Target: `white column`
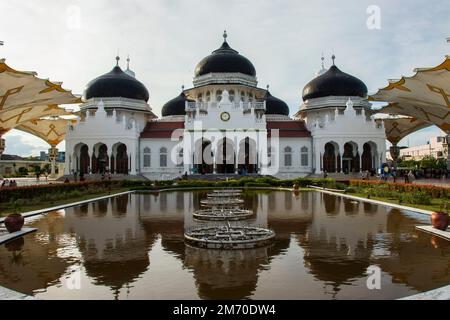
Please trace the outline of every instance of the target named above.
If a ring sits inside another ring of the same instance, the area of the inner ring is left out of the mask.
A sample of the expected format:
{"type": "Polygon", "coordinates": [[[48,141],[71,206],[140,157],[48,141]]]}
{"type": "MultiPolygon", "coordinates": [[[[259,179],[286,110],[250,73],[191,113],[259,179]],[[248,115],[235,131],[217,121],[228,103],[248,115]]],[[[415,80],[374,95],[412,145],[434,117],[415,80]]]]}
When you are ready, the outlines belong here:
{"type": "Polygon", "coordinates": [[[136,151],[133,149],[130,153],[130,164],[131,162],[130,170],[130,174],[135,175],[137,174],[136,167],[136,151]]]}
{"type": "Polygon", "coordinates": [[[213,168],[213,173],[216,174],[217,172],[217,163],[216,156],[217,146],[217,142],[213,142],[216,143],[216,144],[213,149],[213,146],[211,150],[212,152],[213,168]]]}
{"type": "MultiPolygon", "coordinates": [[[[93,172],[92,171],[93,167],[92,168],[93,162],[93,157],[95,154],[94,150],[94,146],[88,146],[89,161],[88,172],[89,174],[93,172]]],[[[79,170],[81,170],[81,153],[80,151],[79,164],[79,170]]]]}
{"type": "Polygon", "coordinates": [[[314,161],[315,159],[315,171],[313,172],[317,173],[315,174],[323,172],[323,159],[324,147],[322,144],[316,143],[314,145],[313,151],[315,154],[314,161]]]}
{"type": "Polygon", "coordinates": [[[359,172],[362,172],[362,155],[364,151],[364,144],[358,144],[359,161],[359,172]]]}

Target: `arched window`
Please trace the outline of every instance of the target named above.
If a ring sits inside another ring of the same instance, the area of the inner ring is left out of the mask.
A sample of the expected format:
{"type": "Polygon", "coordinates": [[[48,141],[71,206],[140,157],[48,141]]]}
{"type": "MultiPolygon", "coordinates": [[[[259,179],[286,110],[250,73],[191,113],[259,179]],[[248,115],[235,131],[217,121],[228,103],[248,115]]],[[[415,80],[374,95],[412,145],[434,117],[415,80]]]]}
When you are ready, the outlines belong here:
{"type": "Polygon", "coordinates": [[[292,148],[288,146],[284,148],[284,165],[287,167],[292,166],[292,148]]]}
{"type": "Polygon", "coordinates": [[[165,147],[161,147],[163,148],[160,148],[160,167],[167,167],[167,149],[165,147]]]}
{"type": "Polygon", "coordinates": [[[301,148],[301,166],[308,166],[308,148],[305,146],[301,148]]]}
{"type": "Polygon", "coordinates": [[[184,165],[183,158],[184,154],[183,153],[183,148],[181,148],[178,150],[177,157],[177,166],[182,167],[184,165]]]}
{"type": "Polygon", "coordinates": [[[234,102],[235,98],[235,92],[234,90],[230,90],[229,93],[229,98],[231,102],[234,102]]]}
{"type": "Polygon", "coordinates": [[[222,97],[222,92],[221,90],[217,90],[216,93],[216,101],[219,102],[221,101],[222,97]]]}
{"type": "Polygon", "coordinates": [[[143,164],[144,168],[147,168],[151,166],[151,151],[149,147],[145,147],[143,151],[143,164]]]}
{"type": "Polygon", "coordinates": [[[210,101],[210,97],[211,95],[210,91],[207,91],[205,97],[206,102],[209,102],[210,101]]]}

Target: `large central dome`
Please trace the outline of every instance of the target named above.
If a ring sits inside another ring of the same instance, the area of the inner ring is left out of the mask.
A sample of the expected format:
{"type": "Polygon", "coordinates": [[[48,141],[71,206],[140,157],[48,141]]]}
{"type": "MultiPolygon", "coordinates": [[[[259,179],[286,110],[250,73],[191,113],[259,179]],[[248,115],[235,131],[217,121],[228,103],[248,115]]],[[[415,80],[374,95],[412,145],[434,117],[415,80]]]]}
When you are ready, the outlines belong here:
{"type": "Polygon", "coordinates": [[[89,82],[85,90],[84,95],[85,99],[98,98],[119,97],[140,100],[148,102],[149,97],[149,93],[146,87],[142,83],[132,76],[126,73],[117,65],[111,70],[111,71],[89,82]]]}
{"type": "Polygon", "coordinates": [[[331,96],[358,96],[364,98],[366,97],[368,91],[366,85],[359,79],[342,71],[333,64],[328,70],[309,82],[303,89],[303,100],[305,101],[309,99],[331,96]]]}
{"type": "Polygon", "coordinates": [[[224,41],[221,47],[213,52],[209,55],[201,60],[197,65],[195,69],[195,77],[211,73],[240,73],[251,76],[256,76],[256,71],[252,63],[245,57],[241,55],[235,50],[230,47],[226,40],[226,33],[224,33],[224,41]]]}

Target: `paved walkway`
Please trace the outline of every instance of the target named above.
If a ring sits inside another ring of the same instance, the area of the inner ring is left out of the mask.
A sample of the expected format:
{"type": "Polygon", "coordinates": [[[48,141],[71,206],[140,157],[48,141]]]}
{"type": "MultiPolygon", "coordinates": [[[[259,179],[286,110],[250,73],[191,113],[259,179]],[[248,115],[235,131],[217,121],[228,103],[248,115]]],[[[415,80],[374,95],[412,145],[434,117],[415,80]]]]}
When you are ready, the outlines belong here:
{"type": "MultiPolygon", "coordinates": [[[[41,184],[60,183],[62,183],[53,178],[47,178],[47,179],[43,176],[38,180],[34,177],[14,178],[5,178],[10,181],[13,180],[15,180],[16,181],[18,186],[37,185],[41,184]]],[[[2,181],[3,182],[2,180],[0,183],[0,185],[2,181]]]]}

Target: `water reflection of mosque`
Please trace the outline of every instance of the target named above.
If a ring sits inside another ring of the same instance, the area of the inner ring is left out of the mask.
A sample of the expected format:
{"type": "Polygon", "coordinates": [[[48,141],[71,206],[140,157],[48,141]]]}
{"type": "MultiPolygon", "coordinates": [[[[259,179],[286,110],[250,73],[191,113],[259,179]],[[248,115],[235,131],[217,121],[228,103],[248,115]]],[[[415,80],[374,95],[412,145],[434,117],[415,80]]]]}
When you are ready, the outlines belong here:
{"type": "Polygon", "coordinates": [[[27,292],[46,287],[66,272],[70,261],[56,256],[42,265],[41,257],[58,248],[58,238],[65,234],[74,236],[86,273],[94,283],[109,287],[117,298],[120,288],[128,288],[150,268],[149,252],[160,237],[162,249],[173,255],[193,274],[199,297],[205,299],[249,298],[256,289],[259,275],[264,270],[270,269],[272,259],[284,255],[289,246],[298,245],[304,250],[303,262],[309,273],[326,286],[331,286],[334,297],[342,286],[357,278],[364,277],[368,266],[372,264],[379,264],[384,272],[419,291],[427,290],[437,273],[440,281],[450,281],[448,261],[449,249],[444,248],[429,261],[423,261],[420,252],[428,252],[429,237],[423,236],[407,240],[402,235],[411,233],[411,226],[419,222],[415,218],[393,209],[387,216],[384,208],[365,203],[356,203],[322,193],[307,192],[294,196],[291,192],[245,193],[246,207],[254,210],[257,216],[247,223],[272,228],[276,233],[274,244],[268,248],[240,251],[221,251],[189,248],[184,245],[183,230],[198,223],[192,217],[191,212],[199,207],[199,201],[205,194],[198,192],[168,192],[170,193],[126,195],[67,209],[64,219],[56,214],[48,216],[53,219],[37,219],[33,223],[40,229],[36,237],[48,234],[44,245],[35,243],[28,236],[21,251],[36,253],[26,255],[23,271],[10,261],[0,252],[1,284],[8,277],[21,277],[32,266],[29,285],[25,288],[14,288],[20,291],[27,292]],[[387,234],[386,238],[379,238],[380,233],[387,234]],[[407,268],[416,264],[421,268],[407,268]]]}

